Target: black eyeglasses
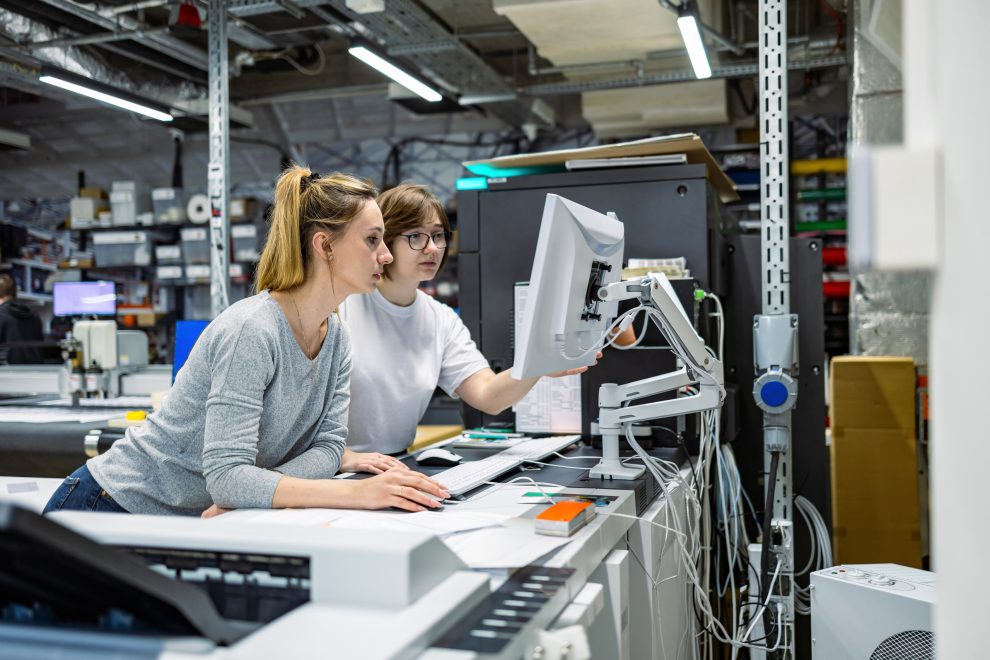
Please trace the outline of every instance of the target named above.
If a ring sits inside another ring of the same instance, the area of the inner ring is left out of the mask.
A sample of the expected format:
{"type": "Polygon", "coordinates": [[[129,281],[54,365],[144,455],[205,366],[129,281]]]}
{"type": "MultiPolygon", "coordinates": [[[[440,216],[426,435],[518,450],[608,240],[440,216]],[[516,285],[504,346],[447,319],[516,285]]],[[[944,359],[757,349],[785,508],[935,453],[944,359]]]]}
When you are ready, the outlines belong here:
{"type": "Polygon", "coordinates": [[[418,232],[398,235],[406,238],[412,250],[419,251],[425,249],[430,239],[438,250],[446,247],[450,237],[450,233],[446,231],[438,231],[429,234],[418,232]]]}

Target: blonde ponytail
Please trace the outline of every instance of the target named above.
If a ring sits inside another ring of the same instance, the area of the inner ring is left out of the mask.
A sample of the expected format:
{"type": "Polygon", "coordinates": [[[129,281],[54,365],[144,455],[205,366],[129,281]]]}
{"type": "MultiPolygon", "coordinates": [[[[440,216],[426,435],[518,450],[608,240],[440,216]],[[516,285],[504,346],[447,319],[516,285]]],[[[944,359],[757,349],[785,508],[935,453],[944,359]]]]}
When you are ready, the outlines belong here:
{"type": "Polygon", "coordinates": [[[327,231],[335,239],[359,212],[364,203],[375,200],[378,191],[370,182],[345,174],[335,173],[322,177],[299,165],[290,165],[276,182],[269,234],[258,265],[255,286],[256,291],[268,290],[279,291],[291,289],[305,282],[309,239],[316,230],[327,231]]]}

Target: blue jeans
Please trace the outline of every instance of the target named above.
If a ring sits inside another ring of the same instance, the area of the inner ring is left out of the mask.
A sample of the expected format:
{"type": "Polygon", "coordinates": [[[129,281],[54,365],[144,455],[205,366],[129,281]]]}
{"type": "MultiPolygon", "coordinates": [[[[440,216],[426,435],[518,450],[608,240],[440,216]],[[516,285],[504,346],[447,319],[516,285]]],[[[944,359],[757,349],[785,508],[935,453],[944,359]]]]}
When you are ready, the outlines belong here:
{"type": "Polygon", "coordinates": [[[62,510],[74,510],[115,513],[129,513],[116,502],[98,483],[85,464],[67,477],[54,493],[44,509],[43,513],[62,510]]]}

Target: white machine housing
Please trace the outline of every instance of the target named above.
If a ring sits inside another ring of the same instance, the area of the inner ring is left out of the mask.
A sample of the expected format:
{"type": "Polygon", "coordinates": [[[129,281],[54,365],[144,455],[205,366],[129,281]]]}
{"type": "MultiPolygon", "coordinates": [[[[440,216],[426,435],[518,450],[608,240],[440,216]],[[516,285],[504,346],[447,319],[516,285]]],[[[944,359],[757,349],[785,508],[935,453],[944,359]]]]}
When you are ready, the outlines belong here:
{"type": "Polygon", "coordinates": [[[820,660],[847,658],[883,660],[901,658],[916,660],[932,660],[934,656],[933,613],[935,601],[935,574],[927,571],[891,564],[839,565],[811,574],[811,613],[813,658],[820,660]]]}
{"type": "Polygon", "coordinates": [[[310,561],[310,595],[312,603],[398,609],[408,606],[455,573],[468,568],[439,538],[426,533],[394,533],[223,521],[193,518],[137,515],[111,516],[87,512],[64,511],[49,514],[54,521],[98,542],[113,546],[191,550],[241,552],[302,557],[310,561]]]}

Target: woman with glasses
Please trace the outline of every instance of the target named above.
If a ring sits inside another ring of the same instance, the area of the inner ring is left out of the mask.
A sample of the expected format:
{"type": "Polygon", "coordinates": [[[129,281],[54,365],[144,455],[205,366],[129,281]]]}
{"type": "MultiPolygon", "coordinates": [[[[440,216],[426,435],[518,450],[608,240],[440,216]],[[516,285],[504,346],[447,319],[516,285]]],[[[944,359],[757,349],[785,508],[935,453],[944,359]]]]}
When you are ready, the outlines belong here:
{"type": "Polygon", "coordinates": [[[436,507],[435,498],[447,497],[446,490],[423,475],[407,470],[392,470],[366,480],[334,480],[346,442],[352,357],[348,335],[334,311],[349,295],[371,292],[381,279],[382,267],[393,259],[383,241],[385,231],[372,184],[344,174],[320,176],[295,165],[284,172],[277,182],[270,232],[258,266],[255,295],[233,304],[215,318],[200,336],[162,406],[141,427],[133,427],[109,451],[91,460],[68,477],[50,499],[45,511],[66,509],[137,513],[198,515],[233,508],[399,508],[417,512],[436,507]]]}
{"type": "MultiPolygon", "coordinates": [[[[474,408],[495,416],[524,397],[539,379],[514,380],[508,370],[495,374],[473,341],[465,325],[452,309],[419,290],[420,283],[433,279],[446,262],[451,230],[441,203],[424,185],[403,184],[378,196],[385,227],[384,239],[394,259],[385,266],[383,278],[373,293],[349,298],[340,310],[350,332],[354,351],[348,445],[342,460],[341,470],[378,472],[393,465],[396,460],[382,454],[402,453],[414,440],[416,427],[438,386],[451,396],[461,398],[474,408]]],[[[586,367],[553,375],[560,376],[584,372],[586,367]]]]}

